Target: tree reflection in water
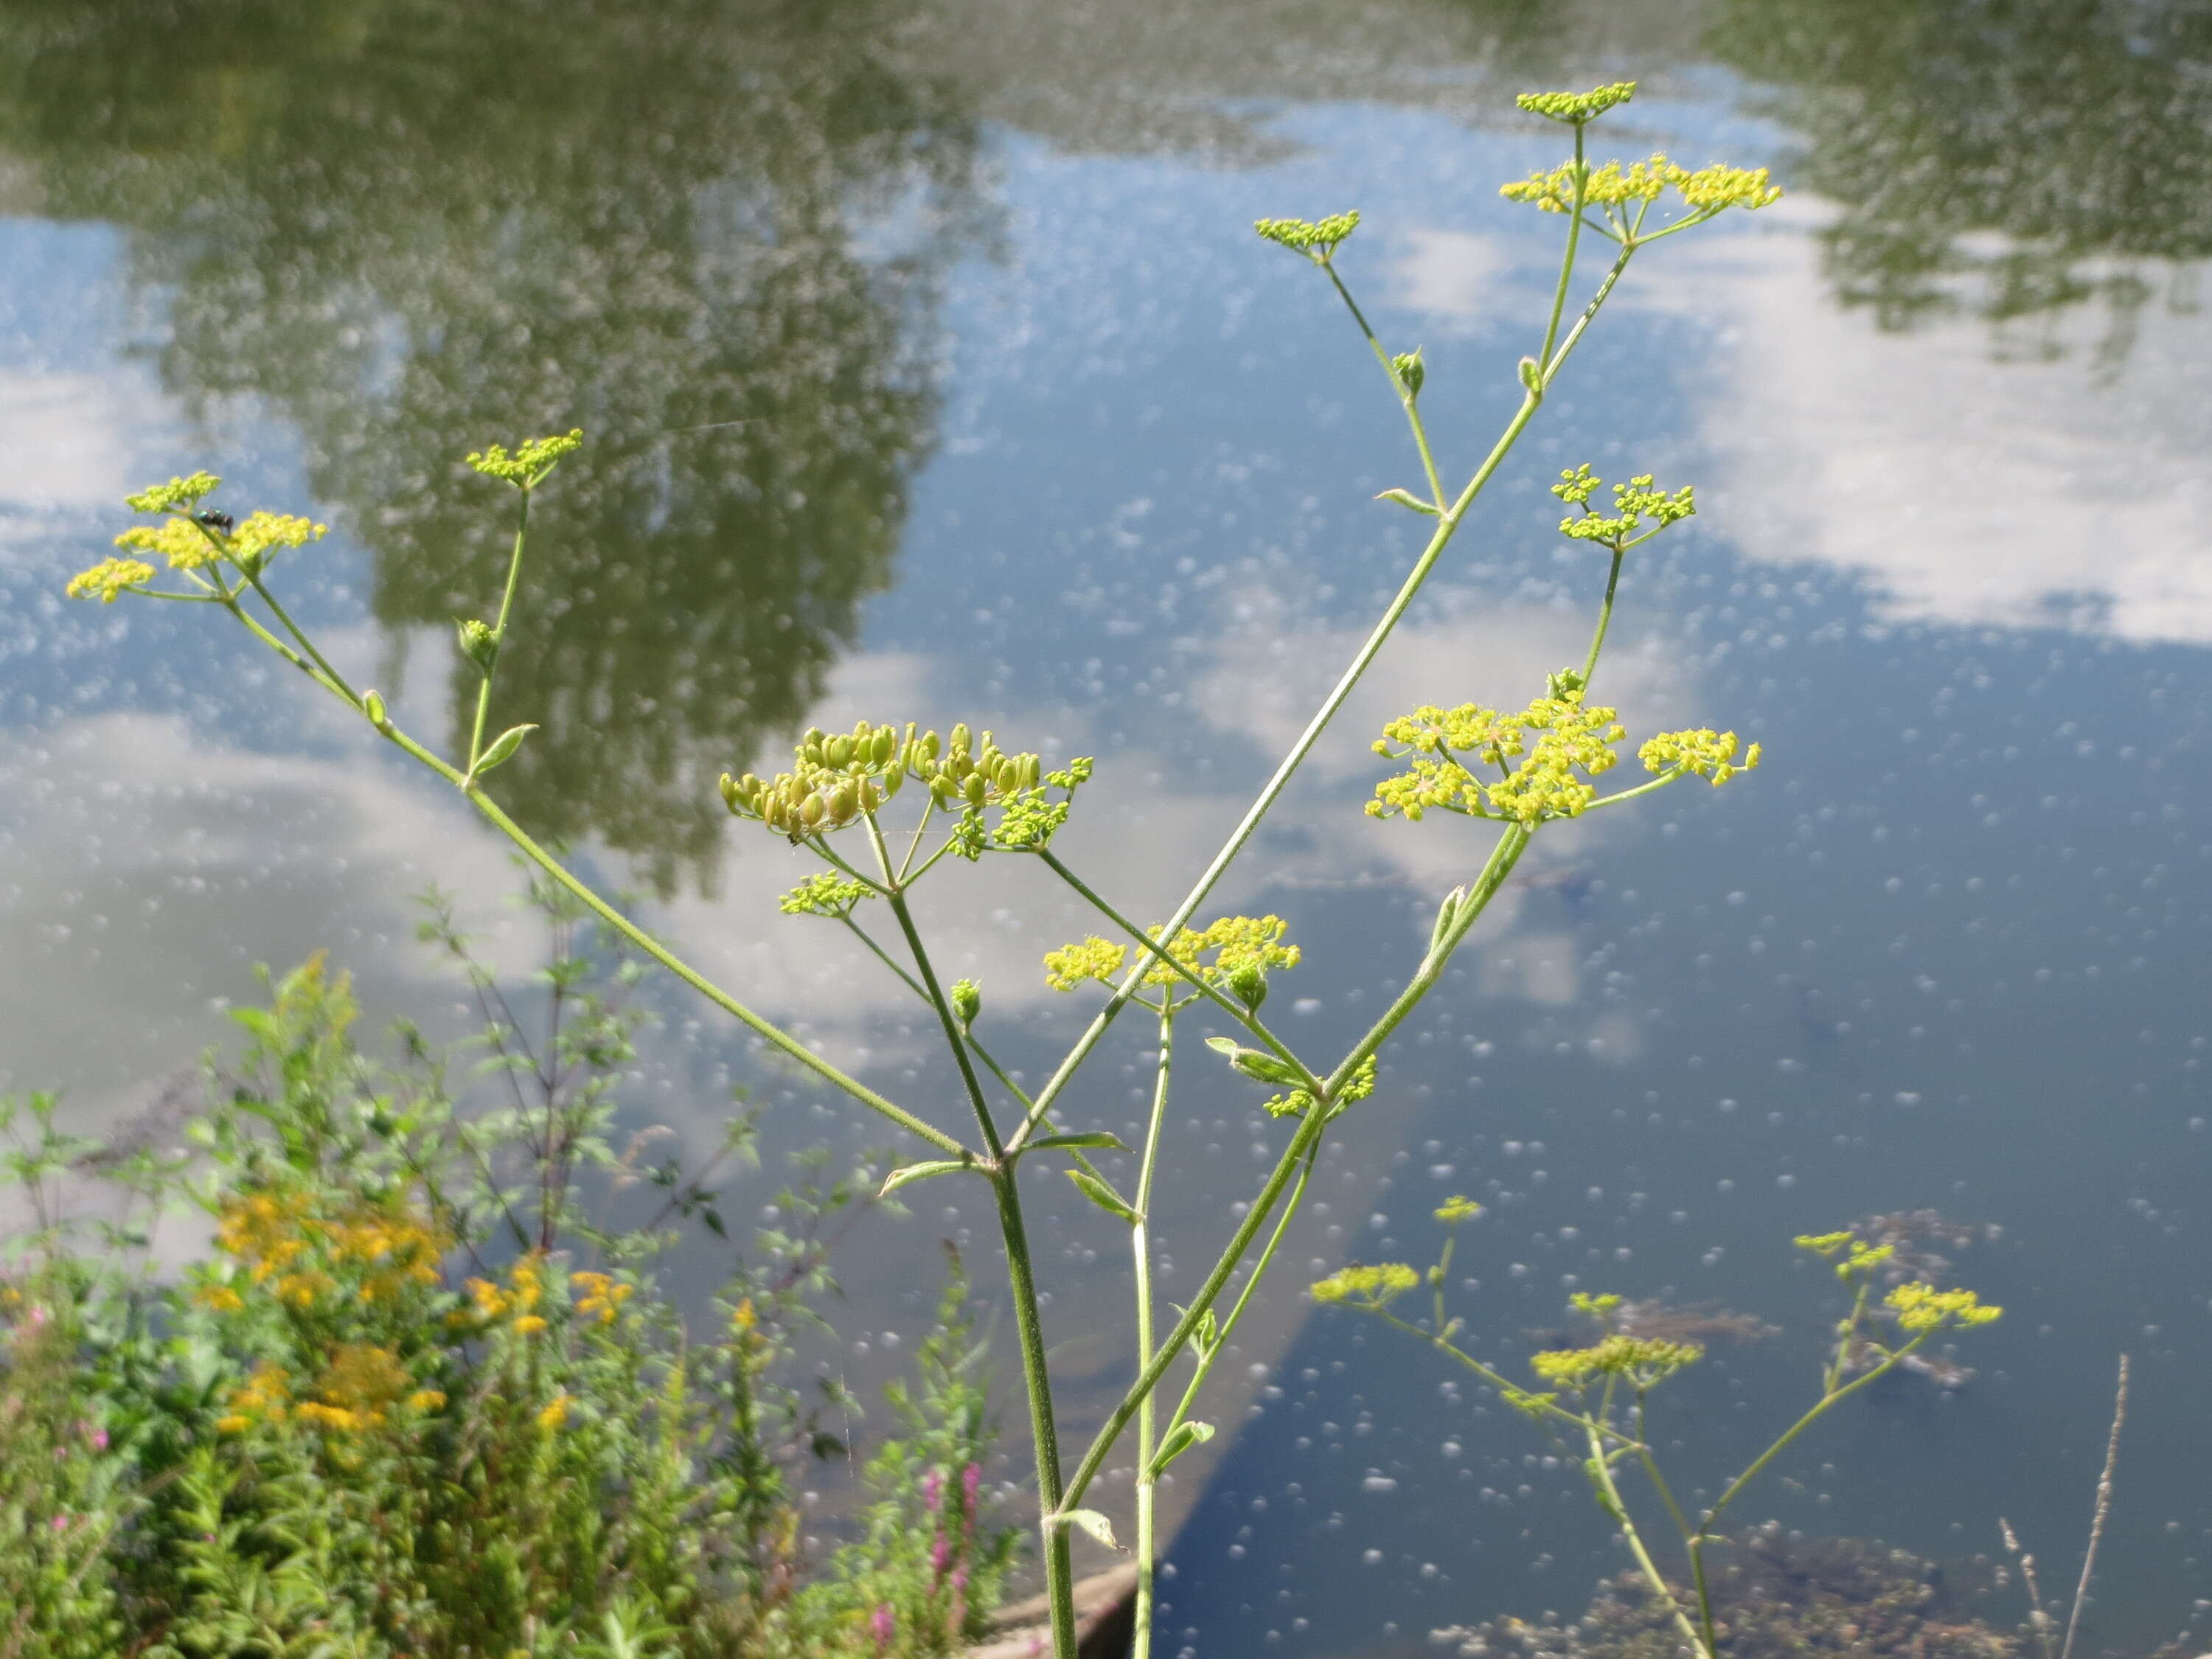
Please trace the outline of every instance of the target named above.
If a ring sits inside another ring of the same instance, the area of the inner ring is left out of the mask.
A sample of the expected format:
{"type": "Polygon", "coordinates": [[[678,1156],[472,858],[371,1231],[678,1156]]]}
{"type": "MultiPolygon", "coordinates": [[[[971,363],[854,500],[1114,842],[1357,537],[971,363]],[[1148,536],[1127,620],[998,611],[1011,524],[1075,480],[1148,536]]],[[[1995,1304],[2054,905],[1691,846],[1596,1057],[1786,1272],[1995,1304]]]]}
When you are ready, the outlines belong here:
{"type": "MultiPolygon", "coordinates": [[[[547,727],[501,774],[501,799],[542,836],[603,838],[661,888],[711,878],[725,814],[711,782],[805,712],[867,595],[889,585],[911,477],[933,441],[937,298],[945,268],[978,232],[975,123],[951,82],[899,61],[893,3],[729,4],[718,0],[467,7],[410,0],[301,8],[275,0],[118,9],[22,0],[0,25],[0,144],[35,171],[44,212],[127,226],[133,287],[167,312],[157,355],[165,384],[197,411],[240,392],[262,398],[302,435],[314,496],[374,553],[374,613],[390,629],[488,613],[503,576],[511,502],[457,465],[485,441],[583,425],[592,439],[534,520],[529,603],[512,630],[492,720],[547,727]]],[[[455,665],[455,728],[472,712],[473,678],[455,665]]]]}
{"type": "Polygon", "coordinates": [[[2116,371],[2133,346],[2138,311],[2161,290],[2173,310],[2195,308],[2195,263],[2212,249],[2212,8],[2195,0],[1729,0],[1704,38],[1717,57],[1773,88],[1753,94],[1753,106],[1801,131],[1807,142],[1787,180],[1840,204],[1841,215],[1822,232],[1827,277],[1844,302],[1871,307],[1881,326],[1897,330],[1965,312],[1998,325],[2002,349],[2045,356],[2063,351],[2063,317],[2084,306],[2103,309],[2099,366],[2116,371]]]}

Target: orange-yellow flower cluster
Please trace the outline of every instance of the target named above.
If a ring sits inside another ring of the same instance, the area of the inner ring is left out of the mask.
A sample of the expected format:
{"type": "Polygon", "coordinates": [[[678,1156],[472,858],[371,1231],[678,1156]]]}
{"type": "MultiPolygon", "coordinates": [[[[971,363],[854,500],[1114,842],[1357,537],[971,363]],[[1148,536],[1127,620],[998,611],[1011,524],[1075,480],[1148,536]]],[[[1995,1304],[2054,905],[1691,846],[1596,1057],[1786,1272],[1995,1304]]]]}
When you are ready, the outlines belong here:
{"type": "MultiPolygon", "coordinates": [[[[324,1214],[313,1194],[262,1192],[230,1200],[220,1213],[216,1240],[218,1248],[243,1264],[252,1285],[268,1285],[282,1303],[303,1310],[337,1294],[350,1280],[353,1297],[364,1304],[396,1300],[406,1288],[434,1286],[440,1280],[440,1263],[450,1243],[438,1228],[417,1216],[356,1201],[336,1215],[324,1214]]],[[[204,1305],[232,1311],[243,1304],[234,1286],[210,1283],[198,1293],[204,1305]]]]}

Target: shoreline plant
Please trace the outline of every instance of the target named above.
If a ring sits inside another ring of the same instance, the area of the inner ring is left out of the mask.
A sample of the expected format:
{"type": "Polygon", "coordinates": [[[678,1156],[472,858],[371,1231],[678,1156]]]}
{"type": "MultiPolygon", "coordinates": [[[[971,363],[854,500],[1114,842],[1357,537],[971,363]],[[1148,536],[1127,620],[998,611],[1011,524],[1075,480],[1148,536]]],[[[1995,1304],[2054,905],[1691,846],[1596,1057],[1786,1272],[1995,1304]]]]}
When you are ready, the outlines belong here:
{"type": "MultiPolygon", "coordinates": [[[[14,1659],[943,1659],[981,1633],[1015,1541],[978,1482],[993,1438],[958,1259],[885,1443],[857,1481],[867,1526],[826,1559],[812,1543],[796,1476],[847,1449],[830,1427],[859,1413],[832,1376],[808,1392],[790,1381],[794,1348],[835,1290],[830,1249],[872,1202],[871,1171],[841,1177],[806,1154],[699,1320],[685,1321],[662,1280],[665,1255],[684,1236],[725,1233],[704,1177],[644,1163],[650,1133],[613,1146],[617,1081],[633,1060],[632,964],[599,963],[576,906],[541,886],[553,939],[536,1040],[436,902],[424,935],[456,957],[485,1003],[485,1036],[460,1052],[495,1091],[489,1108],[461,1104],[447,1055],[403,1026],[403,1066],[377,1066],[354,1045],[349,985],[319,957],[271,983],[268,1004],[234,1012],[246,1044],[235,1061],[210,1060],[205,1109],[147,1129],[134,1152],[62,1132],[52,1096],[0,1099],[0,1158],[35,1218],[0,1278],[0,1653],[14,1659]],[[179,1212],[210,1234],[175,1267],[157,1267],[154,1228],[179,1212]],[[111,1219],[71,1218],[62,1189],[92,1181],[122,1200],[111,1219]],[[903,1540],[934,1525],[939,1543],[919,1561],[903,1540]],[[884,1608],[915,1615],[881,1635],[884,1608]]],[[[722,1146],[723,1162],[751,1158],[753,1114],[740,1112],[722,1146]]]]}
{"type": "Polygon", "coordinates": [[[378,691],[350,684],[279,599],[274,577],[325,528],[306,519],[258,511],[241,520],[208,504],[220,481],[203,471],[140,493],[128,504],[155,521],[123,532],[118,554],[74,579],[70,594],[110,603],[125,595],[214,606],[460,795],[585,912],[794,1063],[922,1144],[929,1156],[891,1172],[884,1192],[933,1177],[981,1181],[989,1188],[1000,1233],[1030,1421],[1042,1556],[1056,1659],[1076,1659],[1072,1529],[1114,1545],[1110,1522],[1085,1499],[1124,1435],[1135,1437],[1139,1659],[1150,1653],[1153,1486],[1171,1461],[1212,1431],[1194,1412],[1209,1372],[1248,1308],[1299,1205],[1329,1126],[1375,1091],[1382,1048],[1423,1004],[1540,830],[1695,776],[1717,786],[1759,764],[1759,747],[1710,728],[1656,734],[1638,750],[1646,781],[1605,793],[1626,727],[1591,695],[1627,554],[1695,511],[1691,489],[1663,490],[1646,474],[1612,485],[1609,507],[1591,505],[1602,483],[1584,465],[1562,475],[1563,533],[1610,556],[1587,655],[1499,704],[1425,705],[1387,726],[1376,750],[1401,769],[1379,785],[1370,813],[1418,820],[1434,811],[1485,822],[1496,838],[1469,854],[1470,878],[1442,898],[1431,939],[1370,1030],[1333,1062],[1304,1057],[1261,1017],[1270,975],[1297,960],[1276,918],[1199,916],[1435,572],[1470,511],[1523,435],[1633,259],[1648,246],[1779,197],[1764,169],[1588,160],[1589,128],[1635,92],[1626,81],[1588,91],[1524,94],[1522,110],[1569,131],[1571,157],[1503,191],[1566,222],[1544,330],[1518,368],[1513,412],[1462,485],[1448,489],[1420,405],[1427,370],[1422,351],[1392,352],[1370,328],[1336,261],[1359,216],[1259,221],[1257,234],[1312,263],[1342,299],[1407,423],[1422,482],[1382,498],[1433,521],[1427,542],[1352,659],[1230,835],[1158,926],[1133,921],[1061,860],[1053,843],[1095,769],[1085,757],[1057,765],[956,724],[945,735],[902,717],[802,736],[787,771],[722,778],[725,805],[816,863],[783,907],[852,930],[932,1014],[957,1071],[968,1132],[855,1079],[698,969],[598,891],[500,806],[486,781],[532,738],[532,724],[494,729],[496,672],[522,592],[532,500],[583,442],[580,430],[470,454],[474,471],[517,490],[513,552],[494,616],[459,620],[456,647],[479,678],[466,751],[443,757],[398,725],[378,691]],[[944,871],[1000,856],[1035,859],[1097,914],[1103,930],[1051,958],[1054,984],[1105,986],[1103,1004],[1040,1088],[1026,1091],[994,1056],[981,1031],[983,988],[940,976],[908,902],[915,884],[944,871]],[[1197,1286],[1170,1322],[1154,1303],[1148,1211],[1161,1166],[1176,1020],[1201,1005],[1222,1032],[1207,1039],[1231,1071],[1266,1091],[1283,1143],[1197,1286]],[[1089,1443],[1071,1458],[1063,1449],[1021,1184],[1037,1162],[1129,1227],[1138,1288],[1136,1375],[1089,1443]],[[1140,1148],[1061,1118],[1063,1095],[1122,1014],[1140,1001],[1154,1012],[1159,1041],[1151,1121],[1140,1148]],[[1186,1358],[1191,1375],[1164,1421],[1154,1396],[1186,1358]],[[1601,275],[1583,291],[1585,245],[1611,244],[1601,275]],[[1125,1191],[1101,1165],[1110,1154],[1138,1159],[1125,1191]],[[1238,1270],[1249,1269],[1233,1304],[1223,1300],[1238,1270]]]}

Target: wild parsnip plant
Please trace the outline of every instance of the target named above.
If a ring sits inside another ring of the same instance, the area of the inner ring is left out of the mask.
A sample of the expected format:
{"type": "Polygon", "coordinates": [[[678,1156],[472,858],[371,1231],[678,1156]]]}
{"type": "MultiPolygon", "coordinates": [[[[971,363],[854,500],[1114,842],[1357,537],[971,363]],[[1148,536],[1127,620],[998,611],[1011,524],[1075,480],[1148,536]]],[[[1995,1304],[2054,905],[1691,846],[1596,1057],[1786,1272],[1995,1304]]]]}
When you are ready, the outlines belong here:
{"type": "Polygon", "coordinates": [[[1564,219],[1564,244],[1545,327],[1519,365],[1510,417],[1462,483],[1449,490],[1421,411],[1424,354],[1391,351],[1370,328],[1338,264],[1359,216],[1260,221],[1260,236],[1310,261],[1342,298],[1407,422],[1422,477],[1385,498],[1433,521],[1428,541],[1329,693],[1180,904],[1155,927],[1134,922],[1062,860],[1054,843],[1094,770],[1082,757],[1056,765],[959,724],[943,734],[903,717],[803,735],[787,771],[722,779],[727,809],[813,863],[784,907],[854,931],[933,1016],[957,1071],[968,1129],[850,1076],[705,975],[597,892],[501,809],[487,782],[531,736],[526,723],[495,733],[489,718],[509,623],[521,598],[532,498],[582,443],[580,431],[471,455],[476,471],[516,490],[514,552],[495,616],[460,620],[457,646],[480,683],[467,751],[443,757],[398,726],[376,690],[352,686],[283,605],[275,577],[323,528],[306,520],[258,513],[240,521],[208,505],[219,481],[203,471],[142,493],[130,505],[158,522],[125,532],[120,554],[77,577],[70,591],[109,602],[126,594],[216,607],[441,779],[601,921],[790,1060],[920,1141],[928,1156],[891,1174],[884,1190],[931,1177],[981,1181],[989,1188],[1002,1239],[1034,1445],[1039,1536],[1058,1659],[1074,1659],[1071,1526],[1111,1542],[1109,1522],[1085,1500],[1115,1447],[1134,1426],[1140,1586],[1137,1653],[1149,1652],[1152,1486],[1169,1462],[1211,1431],[1194,1413],[1207,1372],[1241,1318],[1299,1205],[1329,1126],[1376,1087],[1378,1054],[1428,995],[1541,829],[1694,776],[1718,784],[1759,761],[1730,732],[1660,732],[1638,751],[1648,781],[1603,793],[1626,728],[1591,690],[1627,555],[1694,510],[1690,490],[1661,491],[1648,476],[1613,485],[1609,509],[1591,505],[1601,482],[1577,468],[1556,488],[1571,511],[1562,529],[1610,560],[1588,655],[1501,703],[1424,707],[1390,724],[1377,748],[1402,769],[1379,787],[1370,812],[1419,819],[1433,810],[1486,822],[1494,838],[1469,854],[1470,880],[1443,897],[1431,939],[1371,1030],[1329,1063],[1303,1056],[1261,1017],[1269,976],[1294,959],[1274,918],[1197,918],[1421,592],[1475,503],[1537,414],[1613,290],[1646,246],[1778,198],[1765,170],[1680,167],[1664,156],[1593,166],[1585,151],[1590,125],[1634,94],[1626,82],[1590,91],[1524,95],[1521,108],[1566,131],[1570,158],[1503,192],[1564,219]],[[1037,860],[1097,912],[1101,933],[1054,957],[1054,983],[1106,985],[1104,1003],[1039,1089],[1025,1091],[993,1056],[982,1030],[982,988],[944,982],[909,907],[916,884],[1001,856],[1037,860]],[[1209,1040],[1231,1070],[1269,1091],[1284,1136],[1273,1165],[1171,1322],[1153,1304],[1147,1212],[1161,1174],[1175,1020],[1204,1002],[1206,1017],[1235,1034],[1209,1040]],[[1061,1449],[1022,1182],[1041,1163],[1129,1227],[1139,1285],[1137,1375],[1088,1445],[1070,1459],[1061,1449]],[[1162,1039],[1152,1115],[1142,1148],[1060,1118],[1061,1097],[1121,1014],[1137,1001],[1152,1009],[1162,1039]],[[1153,1396],[1186,1357],[1191,1375],[1163,1423],[1153,1396]],[[1125,1188],[1100,1165],[1109,1153],[1138,1159],[1125,1188]],[[1586,283],[1586,249],[1609,246],[1601,275],[1586,283]],[[1235,1304],[1220,1305],[1232,1275],[1250,1266],[1235,1304]]]}
{"type": "MultiPolygon", "coordinates": [[[[635,1018],[594,975],[572,904],[548,890],[556,948],[544,976],[549,1036],[535,1048],[440,907],[428,927],[494,999],[478,1056],[508,1089],[508,1103],[478,1112],[455,1104],[441,1060],[416,1038],[407,1066],[375,1066],[353,1045],[349,987],[317,958],[276,983],[269,1006],[239,1010],[246,1052],[211,1071],[210,1106],[182,1127],[185,1152],[106,1171],[102,1148],[58,1129],[52,1097],[0,1104],[9,1167],[38,1214],[0,1286],[0,1653],[22,1659],[143,1654],[152,1659],[782,1659],[832,1654],[921,1659],[956,1652],[983,1628],[1016,1533],[995,1523],[975,1480],[991,1443],[957,1261],[912,1395],[896,1399],[903,1431],[877,1454],[861,1483],[869,1538],[824,1561],[809,1548],[791,1476],[800,1465],[845,1451],[825,1425],[853,1406],[834,1386],[810,1399],[787,1382],[792,1342],[830,1291],[829,1247],[869,1202],[872,1182],[829,1177],[810,1159],[715,1297],[703,1329],[682,1319],[656,1279],[672,1216],[712,1213],[713,1194],[673,1170],[648,1170],[605,1139],[635,1018]],[[153,1277],[137,1250],[154,1217],[183,1205],[205,1215],[212,1247],[177,1274],[153,1277]],[[57,1205],[59,1182],[115,1174],[132,1201],[96,1249],[57,1205]],[[590,1212],[657,1182],[667,1197],[641,1226],[612,1227],[590,1212]],[[882,1547],[934,1518],[945,1538],[925,1559],[882,1547]],[[878,1637],[884,1609],[925,1604],[935,1613],[878,1637]]],[[[739,1116],[727,1152],[747,1155],[751,1120],[739,1116]]]]}
{"type": "Polygon", "coordinates": [[[1402,1262],[1347,1267],[1310,1287],[1316,1300],[1364,1311],[1426,1341],[1486,1383],[1549,1434],[1564,1455],[1583,1468],[1601,1510],[1619,1528],[1646,1589],[1698,1659],[1719,1659],[1721,1641],[1705,1554],[1741,1496],[1771,1463],[1838,1404],[1904,1364],[1941,1332],[1985,1325],[2002,1315],[1968,1289],[1948,1288],[1892,1270],[1895,1245],[1870,1243],[1847,1231],[1797,1237],[1796,1245],[1831,1263],[1850,1298],[1836,1328],[1814,1402],[1691,1519],[1662,1474],[1646,1425],[1650,1392],[1704,1357],[1698,1344],[1624,1329],[1622,1296],[1576,1292],[1570,1305],[1597,1328],[1590,1344],[1538,1352],[1530,1358],[1538,1388],[1522,1388],[1466,1352],[1456,1340],[1464,1322],[1446,1316],[1445,1291],[1457,1227],[1480,1212],[1474,1200],[1455,1196],[1434,1212],[1448,1231],[1440,1259],[1424,1273],[1402,1262]],[[1677,1595],[1660,1571],[1624,1493],[1622,1474],[1632,1468],[1642,1474],[1687,1561],[1692,1583],[1686,1597],[1677,1595]],[[1399,1314],[1393,1304],[1425,1282],[1432,1292],[1431,1321],[1425,1327],[1399,1314]]]}

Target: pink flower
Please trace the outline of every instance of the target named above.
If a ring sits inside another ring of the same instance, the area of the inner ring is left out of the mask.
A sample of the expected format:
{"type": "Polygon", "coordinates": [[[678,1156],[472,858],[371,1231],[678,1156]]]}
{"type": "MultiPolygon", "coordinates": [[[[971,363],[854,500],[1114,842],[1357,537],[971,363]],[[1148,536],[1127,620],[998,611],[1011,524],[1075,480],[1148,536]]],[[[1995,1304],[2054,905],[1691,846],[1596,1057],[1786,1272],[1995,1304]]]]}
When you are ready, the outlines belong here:
{"type": "Polygon", "coordinates": [[[871,1617],[870,1627],[880,1652],[887,1650],[895,1634],[896,1619],[893,1608],[887,1601],[878,1605],[871,1617]]]}
{"type": "Polygon", "coordinates": [[[96,1450],[105,1451],[110,1444],[108,1433],[104,1428],[94,1428],[90,1437],[92,1444],[96,1450]]]}
{"type": "Polygon", "coordinates": [[[931,1558],[933,1577],[941,1578],[945,1571],[951,1554],[950,1540],[943,1531],[939,1530],[936,1534],[932,1547],[931,1558]]]}
{"type": "Polygon", "coordinates": [[[926,1509],[933,1513],[938,1509],[942,1496],[943,1486],[942,1474],[939,1469],[933,1468],[926,1476],[923,1485],[923,1493],[926,1509]]]}
{"type": "Polygon", "coordinates": [[[979,1464],[971,1462],[964,1469],[963,1474],[963,1501],[968,1510],[972,1513],[975,1504],[982,1472],[979,1464]]]}
{"type": "Polygon", "coordinates": [[[68,1517],[64,1515],[57,1513],[52,1519],[51,1525],[52,1531],[58,1532],[65,1530],[69,1524],[68,1517]]]}

